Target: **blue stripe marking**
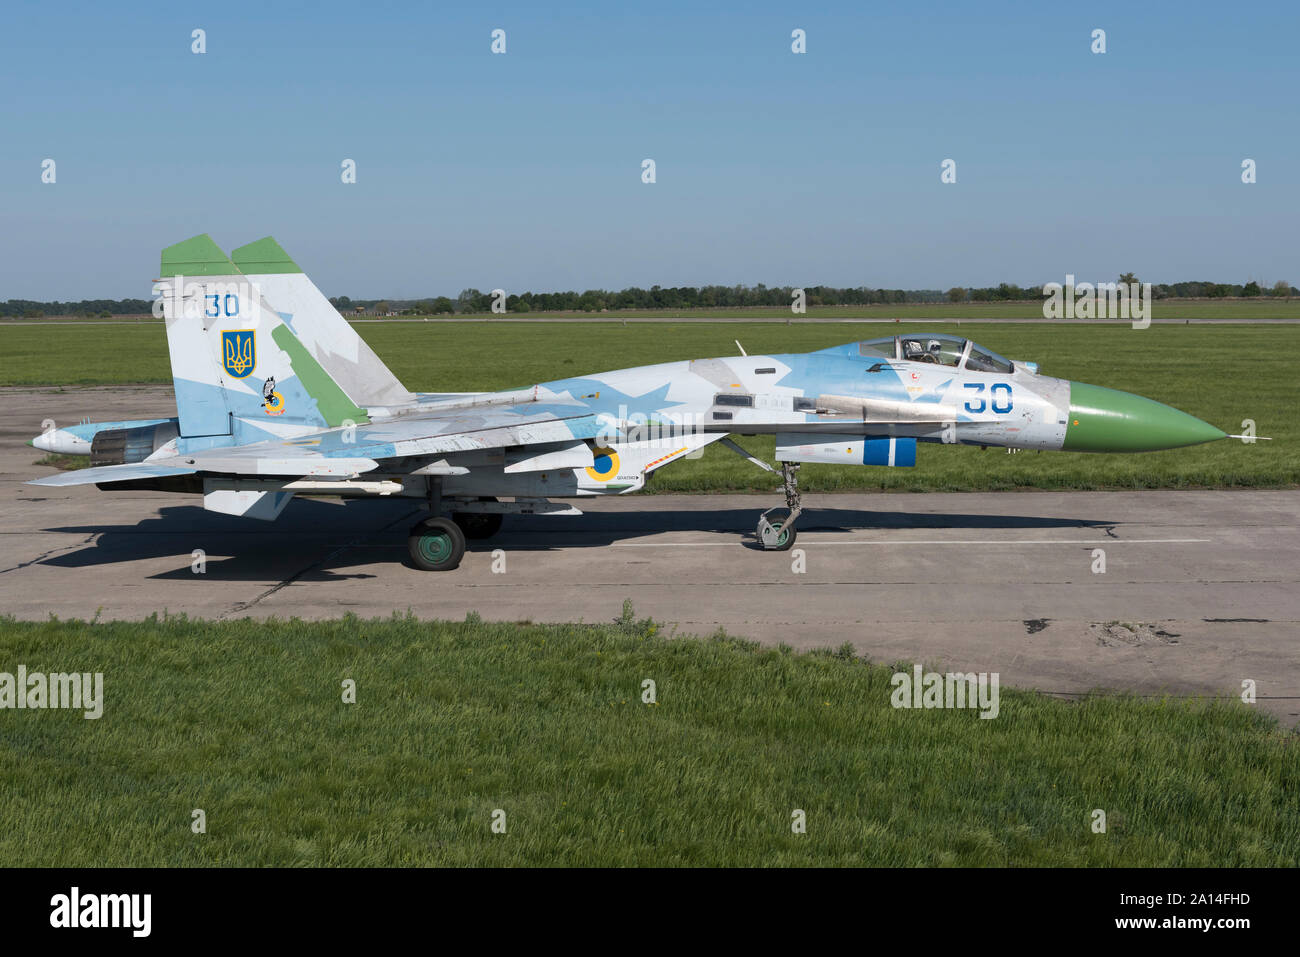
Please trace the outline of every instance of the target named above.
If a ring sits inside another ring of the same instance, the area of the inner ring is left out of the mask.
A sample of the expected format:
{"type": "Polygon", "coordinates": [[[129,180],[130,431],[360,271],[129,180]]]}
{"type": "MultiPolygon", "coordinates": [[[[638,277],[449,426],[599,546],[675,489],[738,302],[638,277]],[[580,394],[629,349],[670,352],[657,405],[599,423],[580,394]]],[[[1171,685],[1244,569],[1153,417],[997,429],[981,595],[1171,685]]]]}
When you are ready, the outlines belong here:
{"type": "Polygon", "coordinates": [[[899,438],[868,438],[864,440],[863,464],[902,467],[914,467],[916,463],[916,440],[913,436],[899,438]],[[892,451],[893,461],[890,461],[892,451]]]}

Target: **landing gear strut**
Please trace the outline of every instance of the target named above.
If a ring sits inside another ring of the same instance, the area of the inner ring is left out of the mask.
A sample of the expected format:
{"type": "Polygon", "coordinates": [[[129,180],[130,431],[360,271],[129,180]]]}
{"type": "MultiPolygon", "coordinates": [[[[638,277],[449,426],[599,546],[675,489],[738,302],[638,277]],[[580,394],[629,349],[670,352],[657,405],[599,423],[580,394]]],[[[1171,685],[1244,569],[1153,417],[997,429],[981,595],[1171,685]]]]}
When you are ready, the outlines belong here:
{"type": "Polygon", "coordinates": [[[795,523],[802,510],[800,493],[797,482],[797,473],[800,467],[800,463],[780,462],[779,470],[750,454],[730,439],[724,437],[718,442],[758,467],[781,476],[786,500],[785,515],[774,519],[768,517],[779,510],[780,506],[761,512],[756,529],[756,538],[764,550],[784,551],[792,548],[796,539],[795,523]]]}
{"type": "Polygon", "coordinates": [[[802,510],[800,493],[797,482],[797,473],[800,467],[798,463],[781,462],[780,469],[786,501],[785,516],[769,518],[772,514],[781,510],[779,506],[765,511],[760,515],[756,530],[756,537],[764,550],[784,551],[790,549],[796,541],[795,523],[802,510]]]}

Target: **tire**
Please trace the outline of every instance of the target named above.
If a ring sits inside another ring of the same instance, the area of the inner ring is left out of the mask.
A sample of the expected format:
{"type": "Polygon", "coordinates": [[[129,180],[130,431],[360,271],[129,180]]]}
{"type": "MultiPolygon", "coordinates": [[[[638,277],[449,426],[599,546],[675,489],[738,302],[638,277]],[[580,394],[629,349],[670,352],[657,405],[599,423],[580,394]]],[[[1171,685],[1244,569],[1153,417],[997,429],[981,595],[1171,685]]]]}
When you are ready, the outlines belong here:
{"type": "Polygon", "coordinates": [[[413,527],[408,536],[408,551],[412,562],[418,569],[428,571],[444,571],[454,569],[460,564],[466,549],[465,535],[456,523],[446,518],[437,517],[424,520],[413,527]]]}

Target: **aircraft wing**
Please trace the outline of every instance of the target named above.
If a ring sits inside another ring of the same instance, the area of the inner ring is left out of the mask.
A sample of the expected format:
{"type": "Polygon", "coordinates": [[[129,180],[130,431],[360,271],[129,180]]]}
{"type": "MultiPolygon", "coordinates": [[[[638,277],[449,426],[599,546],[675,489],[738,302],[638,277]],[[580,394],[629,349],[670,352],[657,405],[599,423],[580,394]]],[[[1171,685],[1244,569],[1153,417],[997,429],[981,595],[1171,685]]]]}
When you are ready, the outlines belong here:
{"type": "Polygon", "coordinates": [[[597,419],[585,406],[529,403],[511,406],[460,408],[412,414],[362,425],[318,430],[293,438],[271,440],[158,458],[131,465],[106,466],[51,476],[28,484],[77,485],[200,472],[250,476],[306,477],[346,479],[375,469],[387,460],[433,457],[453,453],[568,442],[597,437],[599,430],[597,419]]]}
{"type": "Polygon", "coordinates": [[[419,413],[364,425],[323,430],[292,439],[276,440],[211,450],[184,457],[185,462],[205,471],[231,472],[258,471],[250,466],[261,464],[264,474],[291,474],[264,471],[269,468],[301,469],[313,462],[323,467],[331,460],[361,464],[370,461],[369,469],[386,460],[579,440],[596,437],[599,428],[595,416],[582,406],[534,407],[525,405],[494,408],[455,409],[440,413],[419,413]]]}

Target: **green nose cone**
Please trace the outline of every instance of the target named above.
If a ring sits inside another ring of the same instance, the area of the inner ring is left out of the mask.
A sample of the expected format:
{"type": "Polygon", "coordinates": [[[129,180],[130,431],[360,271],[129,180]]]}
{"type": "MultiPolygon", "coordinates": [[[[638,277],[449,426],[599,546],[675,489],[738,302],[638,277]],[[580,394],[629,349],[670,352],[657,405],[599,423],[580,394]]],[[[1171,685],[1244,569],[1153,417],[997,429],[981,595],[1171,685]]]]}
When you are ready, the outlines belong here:
{"type": "Polygon", "coordinates": [[[1068,451],[1113,452],[1154,451],[1198,444],[1225,438],[1226,433],[1207,423],[1177,409],[1134,394],[1071,381],[1069,419],[1062,449],[1068,451]]]}

